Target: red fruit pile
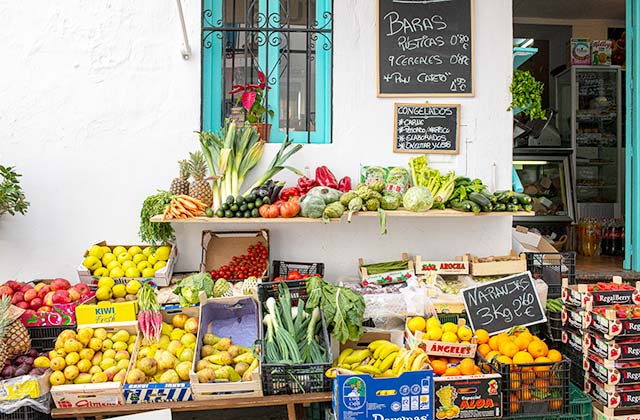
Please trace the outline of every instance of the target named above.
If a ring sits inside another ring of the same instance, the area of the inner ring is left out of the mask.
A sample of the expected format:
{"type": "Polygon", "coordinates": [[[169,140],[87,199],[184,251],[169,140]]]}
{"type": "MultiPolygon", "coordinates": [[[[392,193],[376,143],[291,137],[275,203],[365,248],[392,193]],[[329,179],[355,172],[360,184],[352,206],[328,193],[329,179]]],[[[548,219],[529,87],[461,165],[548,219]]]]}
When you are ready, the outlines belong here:
{"type": "Polygon", "coordinates": [[[615,304],[611,306],[601,307],[597,307],[593,308],[592,312],[605,316],[607,310],[616,310],[616,319],[625,319],[640,318],[640,306],[615,304]]]}
{"type": "Polygon", "coordinates": [[[211,271],[210,273],[214,280],[219,278],[223,278],[228,280],[233,279],[245,279],[252,276],[258,277],[262,277],[267,267],[267,262],[268,252],[263,243],[259,242],[254,245],[250,245],[247,249],[247,253],[239,256],[234,256],[230,262],[216,270],[211,271]]]}
{"type": "Polygon", "coordinates": [[[72,287],[68,280],[61,278],[57,278],[49,282],[40,282],[35,285],[22,283],[12,280],[6,282],[0,286],[0,295],[7,295],[11,296],[12,304],[26,310],[38,312],[49,312],[54,304],[67,304],[75,301],[89,293],[89,287],[84,284],[76,284],[72,287]]]}
{"type": "Polygon", "coordinates": [[[597,284],[588,286],[588,292],[607,291],[613,291],[632,290],[636,289],[632,286],[624,283],[619,284],[610,282],[609,283],[599,282],[597,284]]]}

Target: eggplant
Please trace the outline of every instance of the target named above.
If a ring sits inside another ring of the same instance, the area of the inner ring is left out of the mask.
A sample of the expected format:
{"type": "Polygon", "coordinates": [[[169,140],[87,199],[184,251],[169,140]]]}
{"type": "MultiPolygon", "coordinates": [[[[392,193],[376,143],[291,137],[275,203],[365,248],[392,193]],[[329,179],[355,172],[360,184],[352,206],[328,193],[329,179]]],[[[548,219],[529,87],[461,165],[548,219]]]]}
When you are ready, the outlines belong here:
{"type": "Polygon", "coordinates": [[[254,188],[251,192],[251,194],[254,194],[259,198],[269,197],[270,192],[269,188],[265,185],[261,185],[261,186],[254,188]]]}
{"type": "Polygon", "coordinates": [[[285,183],[283,182],[279,182],[273,186],[272,190],[270,194],[270,199],[272,203],[274,203],[278,200],[280,192],[284,187],[285,183]]]}

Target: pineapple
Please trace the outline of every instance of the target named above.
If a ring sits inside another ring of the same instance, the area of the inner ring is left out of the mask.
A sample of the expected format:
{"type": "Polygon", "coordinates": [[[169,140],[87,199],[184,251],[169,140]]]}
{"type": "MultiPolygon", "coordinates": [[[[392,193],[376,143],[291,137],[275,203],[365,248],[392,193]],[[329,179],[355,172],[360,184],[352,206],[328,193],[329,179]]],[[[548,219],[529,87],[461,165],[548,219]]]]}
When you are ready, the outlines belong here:
{"type": "Polygon", "coordinates": [[[171,193],[175,195],[189,195],[189,187],[190,185],[188,181],[189,176],[189,161],[185,160],[178,161],[179,167],[179,177],[173,179],[170,189],[171,193]]]}
{"type": "Polygon", "coordinates": [[[211,207],[213,200],[213,194],[210,182],[205,180],[207,168],[204,156],[201,152],[197,152],[193,153],[190,153],[189,170],[190,174],[194,179],[194,181],[190,183],[188,196],[197,199],[204,203],[207,207],[211,207]]]}
{"type": "Polygon", "coordinates": [[[31,347],[31,341],[27,330],[18,317],[14,312],[10,310],[11,304],[11,299],[8,295],[3,295],[0,301],[0,368],[4,368],[5,359],[14,357],[29,351],[31,347]]]}

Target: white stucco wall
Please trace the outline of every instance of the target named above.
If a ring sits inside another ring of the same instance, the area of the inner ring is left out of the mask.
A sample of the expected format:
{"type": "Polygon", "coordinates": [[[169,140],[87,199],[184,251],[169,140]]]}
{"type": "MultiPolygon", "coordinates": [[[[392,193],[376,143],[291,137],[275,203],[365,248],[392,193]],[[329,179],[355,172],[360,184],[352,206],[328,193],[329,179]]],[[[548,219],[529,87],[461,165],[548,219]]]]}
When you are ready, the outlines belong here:
{"type": "MultiPolygon", "coordinates": [[[[199,128],[200,88],[199,40],[199,0],[183,1],[194,55],[189,62],[180,56],[181,41],[175,2],[113,0],[101,2],[84,0],[19,2],[0,0],[0,40],[3,56],[0,73],[0,162],[18,166],[31,206],[27,216],[0,218],[0,280],[65,276],[76,282],[75,269],[85,248],[102,238],[112,243],[137,243],[138,213],[144,197],[168,185],[177,172],[176,161],[198,147],[193,131],[199,128]]],[[[328,164],[337,175],[357,175],[359,164],[405,164],[409,156],[391,153],[393,99],[377,99],[375,93],[375,0],[335,0],[334,59],[334,133],[332,146],[306,146],[291,163],[299,168],[328,164]]],[[[357,257],[375,260],[395,257],[402,251],[440,259],[471,251],[481,255],[506,252],[510,244],[510,218],[389,220],[390,235],[379,236],[376,218],[354,220],[353,224],[264,225],[272,230],[272,258],[326,262],[328,277],[356,274],[357,257]]],[[[492,182],[492,164],[496,165],[495,187],[506,188],[510,185],[511,141],[511,116],[507,111],[512,64],[511,51],[511,0],[475,0],[475,98],[440,98],[431,102],[462,103],[462,140],[461,155],[432,157],[433,165],[492,182]]],[[[180,270],[196,270],[200,258],[199,241],[201,230],[215,226],[177,226],[180,270]]],[[[225,230],[243,229],[243,225],[224,225],[225,230]]]]}

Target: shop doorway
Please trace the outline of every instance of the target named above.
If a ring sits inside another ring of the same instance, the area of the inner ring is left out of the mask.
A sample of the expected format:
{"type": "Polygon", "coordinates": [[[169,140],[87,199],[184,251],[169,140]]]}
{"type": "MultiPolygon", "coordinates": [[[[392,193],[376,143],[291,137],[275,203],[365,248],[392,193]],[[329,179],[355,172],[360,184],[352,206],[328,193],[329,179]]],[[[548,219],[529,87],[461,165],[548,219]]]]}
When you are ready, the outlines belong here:
{"type": "Polygon", "coordinates": [[[586,0],[579,2],[568,0],[513,0],[514,71],[526,71],[544,86],[540,93],[541,107],[547,118],[529,118],[524,112],[514,116],[514,169],[526,192],[534,197],[536,216],[517,219],[514,223],[537,229],[549,238],[559,250],[578,252],[577,272],[619,273],[626,269],[640,272],[640,252],[634,254],[634,212],[640,214],[640,194],[634,186],[640,179],[640,168],[633,168],[633,154],[637,127],[632,112],[637,99],[626,94],[632,91],[635,80],[631,57],[634,46],[630,41],[639,6],[631,0],[586,0]]]}

